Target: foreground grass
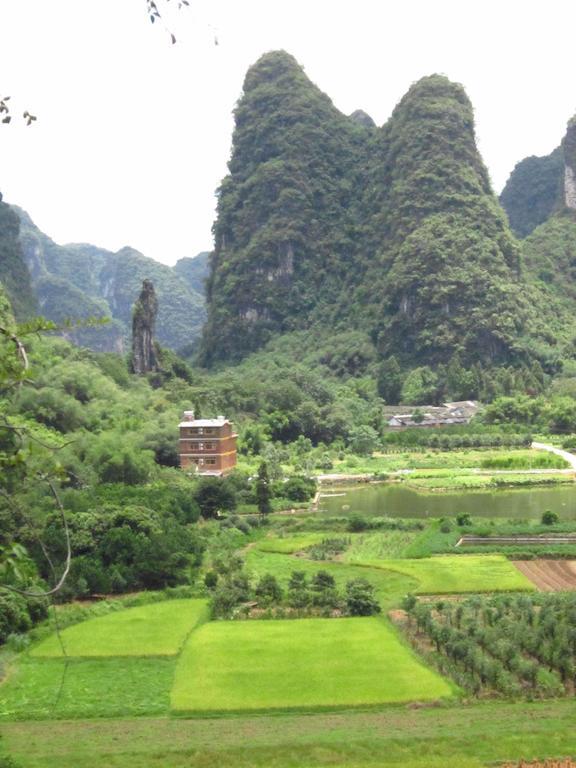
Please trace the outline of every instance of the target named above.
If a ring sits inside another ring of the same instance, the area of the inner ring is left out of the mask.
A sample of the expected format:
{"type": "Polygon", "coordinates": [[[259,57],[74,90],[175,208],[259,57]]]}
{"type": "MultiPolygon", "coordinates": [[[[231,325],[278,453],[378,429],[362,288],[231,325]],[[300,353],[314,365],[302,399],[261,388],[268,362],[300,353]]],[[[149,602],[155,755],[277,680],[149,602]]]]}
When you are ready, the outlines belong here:
{"type": "Polygon", "coordinates": [[[123,658],[122,659],[72,660],[67,663],[61,659],[22,659],[11,672],[8,680],[0,686],[0,719],[38,719],[106,717],[163,714],[167,712],[169,704],[169,693],[176,663],[175,659],[123,658]]]}
{"type": "Polygon", "coordinates": [[[535,586],[502,555],[492,554],[490,555],[446,555],[420,559],[372,560],[361,557],[355,560],[357,564],[399,572],[416,580],[418,584],[415,592],[419,594],[442,594],[505,591],[533,591],[535,586]]]}
{"type": "Polygon", "coordinates": [[[377,712],[351,712],[300,716],[287,715],[202,719],[154,719],[10,723],[3,726],[0,744],[25,768],[199,768],[371,768],[386,766],[405,768],[474,768],[511,761],[566,757],[576,755],[576,700],[568,699],[535,703],[488,703],[445,708],[408,709],[396,706],[377,712]]]}
{"type": "Polygon", "coordinates": [[[171,698],[172,710],[207,713],[252,711],[352,707],[416,700],[424,701],[449,697],[455,693],[453,686],[439,675],[422,664],[385,619],[369,618],[280,620],[272,621],[216,622],[206,624],[190,636],[178,663],[171,698]]]}
{"type": "MultiPolygon", "coordinates": [[[[68,656],[75,657],[164,656],[176,655],[190,631],[208,617],[206,601],[185,599],[161,602],[128,609],[124,611],[91,619],[61,631],[61,639],[68,656]]],[[[30,657],[63,657],[62,648],[57,635],[53,634],[30,650],[30,657]]]]}

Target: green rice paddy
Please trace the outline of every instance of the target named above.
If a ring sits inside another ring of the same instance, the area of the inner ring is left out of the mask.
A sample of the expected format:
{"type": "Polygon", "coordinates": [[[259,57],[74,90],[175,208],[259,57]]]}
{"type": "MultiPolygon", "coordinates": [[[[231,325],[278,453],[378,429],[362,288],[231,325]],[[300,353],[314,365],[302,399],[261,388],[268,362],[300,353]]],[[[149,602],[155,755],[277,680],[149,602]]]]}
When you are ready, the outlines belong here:
{"type": "Polygon", "coordinates": [[[65,629],[61,633],[61,644],[57,634],[53,634],[30,650],[30,657],[63,657],[62,644],[68,657],[167,656],[178,654],[186,637],[195,626],[207,618],[206,601],[182,599],[150,604],[91,619],[65,629]]]}
{"type": "Polygon", "coordinates": [[[425,667],[399,638],[393,628],[383,618],[366,618],[220,622],[207,623],[191,636],[179,660],[171,697],[172,711],[208,713],[300,709],[314,710],[326,708],[367,706],[416,700],[424,701],[450,697],[456,690],[437,673],[425,667]]]}
{"type": "Polygon", "coordinates": [[[390,559],[376,560],[366,559],[354,561],[359,565],[398,572],[415,580],[419,584],[415,590],[416,594],[441,594],[474,593],[504,591],[533,591],[536,587],[503,556],[498,554],[486,555],[443,555],[418,559],[390,559]]]}

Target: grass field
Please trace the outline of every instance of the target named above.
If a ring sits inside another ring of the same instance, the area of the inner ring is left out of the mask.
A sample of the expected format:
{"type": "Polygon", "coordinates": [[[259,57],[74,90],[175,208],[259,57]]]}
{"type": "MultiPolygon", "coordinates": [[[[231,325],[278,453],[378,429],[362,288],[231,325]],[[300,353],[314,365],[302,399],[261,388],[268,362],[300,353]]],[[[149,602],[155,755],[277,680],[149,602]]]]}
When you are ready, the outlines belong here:
{"type": "Polygon", "coordinates": [[[449,555],[418,559],[372,560],[363,558],[356,560],[357,564],[399,572],[414,579],[418,584],[415,592],[419,594],[440,594],[503,591],[531,591],[535,589],[534,585],[522,574],[503,555],[449,555]]]}
{"type": "Polygon", "coordinates": [[[371,457],[349,457],[334,464],[333,472],[354,474],[391,472],[403,469],[454,469],[487,467],[502,469],[565,468],[568,464],[560,457],[556,457],[542,450],[530,449],[493,448],[484,450],[468,449],[446,451],[427,449],[394,453],[375,454],[371,457]]]}
{"type": "Polygon", "coordinates": [[[22,659],[11,672],[8,680],[0,686],[0,719],[26,719],[107,717],[164,714],[169,707],[169,693],[172,682],[176,660],[172,658],[124,658],[89,660],[71,660],[67,664],[62,659],[48,658],[22,659]]]}
{"type": "Polygon", "coordinates": [[[234,712],[275,709],[281,710],[350,707],[416,700],[426,701],[451,696],[456,692],[447,681],[421,664],[388,623],[380,618],[353,618],[349,619],[313,619],[208,623],[191,635],[178,662],[171,698],[172,710],[184,712],[234,712]]]}
{"type": "Polygon", "coordinates": [[[378,598],[384,608],[389,608],[398,603],[402,596],[409,592],[414,591],[418,583],[415,579],[405,574],[391,570],[383,571],[379,566],[372,568],[368,567],[361,570],[356,566],[340,562],[326,561],[314,561],[306,559],[293,557],[289,555],[262,551],[257,548],[252,548],[246,554],[246,561],[247,569],[256,578],[268,573],[273,573],[282,585],[286,586],[292,571],[304,571],[309,577],[321,570],[327,571],[333,575],[339,588],[343,589],[347,582],[360,576],[367,579],[374,586],[378,598]]]}
{"type": "Polygon", "coordinates": [[[150,718],[8,723],[2,726],[0,748],[10,752],[23,768],[212,768],[384,768],[477,768],[527,760],[573,756],[576,752],[576,699],[528,703],[494,702],[414,710],[396,706],[377,712],[348,712],[310,715],[240,716],[208,719],[150,718]]]}
{"type": "MultiPolygon", "coordinates": [[[[273,537],[262,539],[256,543],[255,548],[264,552],[270,552],[284,554],[290,554],[304,549],[318,543],[332,535],[330,533],[322,532],[308,532],[282,537],[273,537]]],[[[336,536],[343,534],[333,534],[336,536]]]]}
{"type": "MultiPolygon", "coordinates": [[[[91,619],[65,629],[60,633],[67,655],[73,657],[165,656],[178,654],[187,635],[199,623],[207,618],[206,601],[186,599],[154,603],[91,619]]],[[[62,650],[57,634],[53,634],[30,650],[30,657],[62,657],[62,650]]]]}

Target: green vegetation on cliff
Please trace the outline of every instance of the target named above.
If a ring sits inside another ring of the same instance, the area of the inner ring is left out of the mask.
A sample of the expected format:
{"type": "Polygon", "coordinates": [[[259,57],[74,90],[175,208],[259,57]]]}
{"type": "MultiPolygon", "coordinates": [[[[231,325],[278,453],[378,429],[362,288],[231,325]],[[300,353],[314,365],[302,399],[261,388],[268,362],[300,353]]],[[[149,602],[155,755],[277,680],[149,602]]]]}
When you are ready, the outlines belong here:
{"type": "Polygon", "coordinates": [[[500,201],[506,212],[512,229],[521,238],[528,236],[535,228],[547,220],[558,207],[561,198],[564,175],[564,164],[563,155],[560,146],[549,155],[541,157],[532,156],[524,159],[515,166],[500,196],[500,201]]]}
{"type": "Polygon", "coordinates": [[[152,280],[159,297],[158,340],[162,345],[174,349],[188,346],[199,336],[205,313],[203,296],[193,289],[174,269],[146,257],[134,249],[126,247],[115,253],[87,244],[58,245],[39,230],[24,211],[16,208],[21,220],[20,240],[25,259],[30,271],[42,314],[57,323],[89,317],[108,317],[110,322],[95,329],[70,329],[67,333],[68,338],[76,343],[100,351],[121,351],[127,347],[133,305],[144,279],[152,280]]]}
{"type": "Polygon", "coordinates": [[[550,312],[538,291],[525,283],[521,268],[520,251],[492,190],[475,142],[472,107],[462,87],[438,75],[423,78],[411,88],[382,129],[368,121],[342,115],[308,78],[292,56],[280,51],[265,54],[248,72],[238,106],[229,174],[221,184],[207,295],[208,319],[203,336],[200,359],[203,364],[237,360],[266,345],[277,335],[310,329],[319,341],[327,334],[362,333],[369,360],[395,358],[404,371],[414,367],[448,365],[454,358],[461,365],[530,367],[536,358],[546,367],[560,356],[569,332],[558,332],[564,320],[550,312]]]}
{"type": "Polygon", "coordinates": [[[321,315],[320,307],[333,308],[347,275],[354,271],[361,162],[371,130],[340,114],[327,96],[311,83],[293,57],[282,51],[264,55],[248,72],[244,84],[244,92],[235,112],[236,125],[229,171],[219,190],[218,217],[215,227],[216,246],[212,257],[207,296],[210,308],[203,344],[203,359],[209,363],[219,359],[234,359],[262,346],[275,334],[310,326],[312,314],[321,315]]]}
{"type": "Polygon", "coordinates": [[[3,285],[10,299],[14,313],[20,319],[28,318],[37,312],[37,304],[31,286],[30,276],[24,260],[22,250],[18,239],[20,226],[18,217],[9,205],[5,204],[0,193],[0,281],[3,285]]]}

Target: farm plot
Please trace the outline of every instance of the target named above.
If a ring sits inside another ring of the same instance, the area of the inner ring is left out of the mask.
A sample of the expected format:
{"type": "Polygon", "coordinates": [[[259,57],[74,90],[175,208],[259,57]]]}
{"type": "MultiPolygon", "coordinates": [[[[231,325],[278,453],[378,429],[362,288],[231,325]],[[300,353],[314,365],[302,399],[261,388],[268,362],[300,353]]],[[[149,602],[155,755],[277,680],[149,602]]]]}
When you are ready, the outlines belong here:
{"type": "Polygon", "coordinates": [[[438,674],[422,665],[386,621],[379,618],[353,618],[349,619],[315,619],[208,623],[189,638],[178,663],[171,698],[172,710],[177,713],[216,713],[269,710],[303,710],[363,706],[415,700],[435,700],[453,695],[457,690],[438,674]]]}
{"type": "Polygon", "coordinates": [[[572,591],[576,590],[576,560],[561,560],[539,559],[537,560],[531,560],[513,561],[513,565],[534,584],[539,590],[544,592],[563,591],[572,591]]]}
{"type": "Polygon", "coordinates": [[[534,584],[509,561],[502,555],[447,555],[420,559],[368,560],[357,561],[357,564],[394,571],[410,576],[419,583],[415,591],[418,594],[440,594],[507,591],[534,591],[534,584]]]}
{"type": "Polygon", "coordinates": [[[60,719],[106,717],[119,717],[164,714],[169,707],[169,694],[176,662],[175,658],[128,658],[72,659],[67,662],[60,658],[46,658],[22,659],[11,671],[7,680],[0,687],[0,720],[60,719]]]}
{"type": "MultiPolygon", "coordinates": [[[[88,620],[65,629],[60,634],[67,656],[74,657],[170,656],[178,653],[186,637],[192,629],[208,617],[206,601],[185,599],[160,602],[132,608],[88,620]]],[[[62,657],[62,649],[57,635],[53,634],[30,650],[30,657],[62,657]]]]}

